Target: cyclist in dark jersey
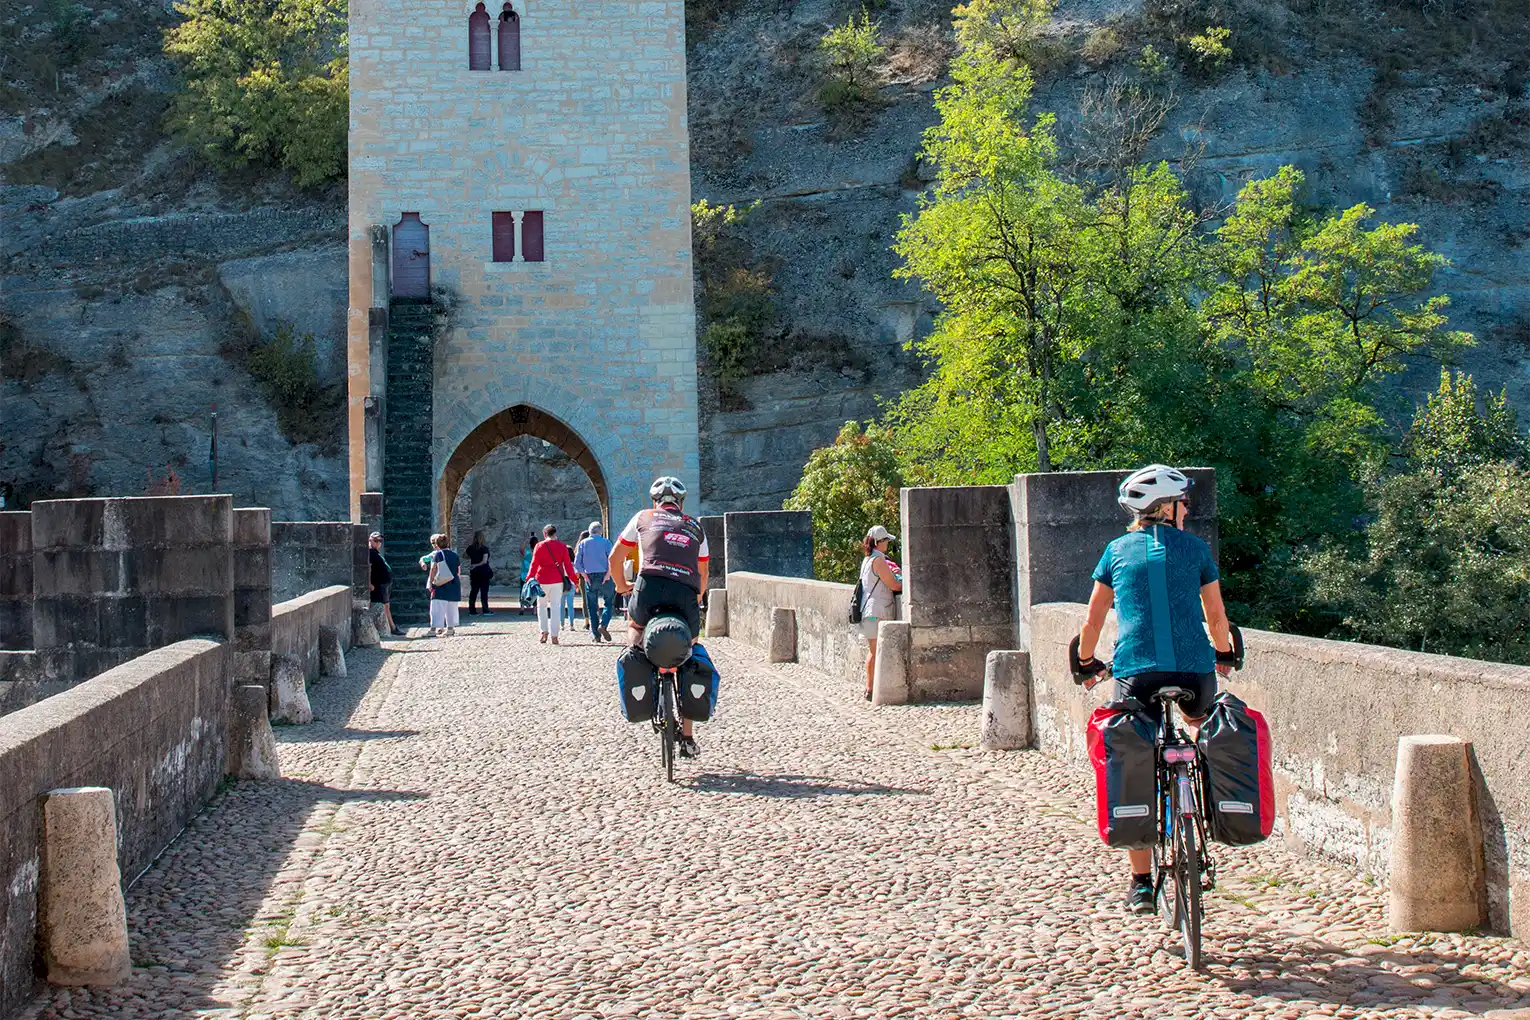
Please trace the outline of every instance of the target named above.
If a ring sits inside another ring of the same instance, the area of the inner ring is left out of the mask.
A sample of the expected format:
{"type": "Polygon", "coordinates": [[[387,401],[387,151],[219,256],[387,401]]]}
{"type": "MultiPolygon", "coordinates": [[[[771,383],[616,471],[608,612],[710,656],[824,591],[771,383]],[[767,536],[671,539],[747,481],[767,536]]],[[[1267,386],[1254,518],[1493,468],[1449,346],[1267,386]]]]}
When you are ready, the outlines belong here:
{"type": "MultiPolygon", "coordinates": [[[[1185,722],[1193,731],[1213,706],[1218,675],[1231,671],[1232,649],[1229,625],[1220,589],[1218,569],[1205,542],[1183,531],[1191,479],[1172,467],[1152,465],[1131,474],[1121,485],[1117,501],[1135,517],[1126,535],[1111,541],[1093,573],[1094,584],[1078,647],[1081,673],[1098,674],[1106,668],[1094,655],[1109,610],[1117,610],[1117,633],[1112,670],[1117,679],[1115,699],[1134,698],[1155,716],[1161,709],[1151,696],[1163,687],[1178,686],[1194,693],[1193,703],[1182,706],[1185,722]]],[[[1131,913],[1150,913],[1154,910],[1150,850],[1129,850],[1132,880],[1125,899],[1131,913]]]]}
{"type": "MultiPolygon", "coordinates": [[[[621,532],[608,560],[609,573],[621,595],[632,594],[628,605],[629,645],[642,648],[644,628],[655,617],[669,612],[685,620],[693,640],[701,635],[700,599],[708,583],[709,549],[704,530],[696,520],[682,512],[686,488],[677,478],[666,476],[656,479],[649,491],[654,508],[638,511],[621,532]],[[637,575],[632,586],[626,583],[624,564],[635,549],[638,555],[637,575]]],[[[686,719],[682,721],[681,754],[693,758],[699,752],[692,734],[693,721],[686,719]]]]}

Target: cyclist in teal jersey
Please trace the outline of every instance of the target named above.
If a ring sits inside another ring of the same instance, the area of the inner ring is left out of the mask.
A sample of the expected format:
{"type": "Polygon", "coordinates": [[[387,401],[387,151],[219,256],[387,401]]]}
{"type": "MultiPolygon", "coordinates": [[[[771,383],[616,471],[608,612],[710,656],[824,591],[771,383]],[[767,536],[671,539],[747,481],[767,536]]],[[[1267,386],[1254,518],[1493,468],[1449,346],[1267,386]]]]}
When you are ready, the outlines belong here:
{"type": "MultiPolygon", "coordinates": [[[[1110,542],[1093,573],[1094,584],[1078,646],[1081,673],[1098,674],[1107,667],[1093,656],[1109,611],[1117,610],[1117,635],[1111,669],[1117,680],[1115,699],[1134,698],[1154,717],[1161,709],[1151,696],[1162,687],[1177,686],[1195,693],[1192,703],[1182,706],[1186,724],[1194,731],[1212,706],[1218,673],[1228,675],[1233,659],[1230,629],[1220,589],[1218,569],[1204,540],[1183,531],[1192,481],[1180,471],[1163,465],[1152,465],[1131,474],[1119,487],[1118,502],[1134,516],[1127,534],[1110,542]]],[[[1153,912],[1152,850],[1129,850],[1132,878],[1125,901],[1129,912],[1143,914],[1153,912]]]]}

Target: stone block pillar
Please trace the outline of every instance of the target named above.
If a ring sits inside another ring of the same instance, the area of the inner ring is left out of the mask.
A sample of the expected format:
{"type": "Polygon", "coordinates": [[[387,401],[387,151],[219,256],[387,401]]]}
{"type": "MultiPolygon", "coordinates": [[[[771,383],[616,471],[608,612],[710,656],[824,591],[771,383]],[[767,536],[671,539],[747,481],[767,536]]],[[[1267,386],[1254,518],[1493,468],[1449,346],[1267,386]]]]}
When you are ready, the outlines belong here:
{"type": "MultiPolygon", "coordinates": [[[[1010,489],[1014,531],[1016,628],[1014,648],[1030,650],[1030,607],[1049,602],[1087,602],[1092,586],[1090,575],[1106,545],[1125,531],[1130,519],[1117,502],[1118,488],[1128,471],[1089,471],[1018,475],[1010,489]]],[[[1187,529],[1208,542],[1215,557],[1219,546],[1215,471],[1209,468],[1184,469],[1194,483],[1187,529]]]]}
{"type": "Polygon", "coordinates": [[[271,511],[265,508],[234,508],[233,514],[234,654],[234,670],[233,685],[256,684],[267,687],[270,675],[272,590],[271,585],[270,531],[271,511]]]}
{"type": "Polygon", "coordinates": [[[281,778],[277,748],[269,718],[269,695],[265,685],[247,684],[235,688],[230,715],[230,729],[233,736],[229,742],[227,773],[239,779],[270,779],[281,778]]]}
{"type": "Polygon", "coordinates": [[[797,654],[797,635],[795,610],[790,607],[772,607],[768,655],[768,661],[775,663],[795,662],[797,654]]]}
{"type": "Polygon", "coordinates": [[[902,617],[910,623],[908,681],[912,701],[980,698],[987,653],[1013,644],[1014,617],[1012,529],[1008,488],[1003,486],[907,487],[900,494],[902,541],[894,556],[902,555],[904,585],[902,617]]]}
{"type": "Polygon", "coordinates": [[[1030,658],[1028,652],[1011,650],[996,650],[989,653],[986,662],[981,720],[980,747],[984,750],[1013,750],[1026,748],[1032,745],[1030,658]]]}
{"type": "Polygon", "coordinates": [[[39,947],[47,981],[61,985],[112,985],[126,978],[131,971],[125,908],[117,856],[117,827],[113,792],[102,786],[52,790],[42,798],[42,820],[37,902],[39,947]]]}
{"type": "Polygon", "coordinates": [[[1392,804],[1392,838],[1389,883],[1389,925],[1393,931],[1463,931],[1482,927],[1487,919],[1486,880],[1482,833],[1468,742],[1450,736],[1414,735],[1399,738],[1392,804]]]}
{"type": "Polygon", "coordinates": [[[383,495],[379,490],[360,493],[359,514],[359,523],[367,526],[369,535],[372,530],[381,533],[383,529],[383,495]]]}
{"type": "Polygon", "coordinates": [[[34,633],[40,664],[47,679],[85,680],[149,651],[194,636],[232,642],[235,636],[231,497],[227,495],[42,501],[33,503],[34,577],[34,633]]]}
{"type": "Polygon", "coordinates": [[[704,632],[707,637],[723,637],[728,635],[728,605],[726,588],[713,588],[708,593],[704,632]]]}
{"type": "MultiPolygon", "coordinates": [[[[711,515],[698,518],[707,539],[710,555],[708,589],[719,589],[725,586],[728,567],[725,522],[725,515],[711,515]]],[[[617,522],[618,527],[625,522],[617,522]]]]}
{"type": "Polygon", "coordinates": [[[31,513],[23,511],[0,512],[0,650],[24,650],[33,648],[32,618],[33,596],[33,550],[31,513]]]}
{"type": "Polygon", "coordinates": [[[874,705],[890,705],[907,704],[911,699],[909,675],[910,626],[906,621],[882,620],[878,624],[878,637],[875,661],[873,665],[873,694],[872,701],[874,705]]]}
{"type": "Polygon", "coordinates": [[[783,577],[814,578],[812,523],[811,513],[807,511],[762,511],[758,512],[730,513],[724,515],[724,563],[727,571],[747,571],[783,577]]]}

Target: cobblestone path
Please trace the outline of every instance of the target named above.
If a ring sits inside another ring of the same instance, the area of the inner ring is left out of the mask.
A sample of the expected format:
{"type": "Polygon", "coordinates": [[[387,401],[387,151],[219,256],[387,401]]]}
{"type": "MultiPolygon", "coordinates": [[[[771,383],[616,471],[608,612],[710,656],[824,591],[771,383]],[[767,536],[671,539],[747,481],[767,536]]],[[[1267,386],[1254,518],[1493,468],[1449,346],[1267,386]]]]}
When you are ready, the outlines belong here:
{"type": "Polygon", "coordinates": [[[1157,920],[1122,915],[1123,865],[1090,832],[1086,776],[1036,753],[986,754],[960,748],[976,735],[975,706],[871,709],[853,685],[795,666],[769,666],[756,651],[722,640],[712,646],[724,676],[720,718],[700,730],[704,758],[680,763],[681,785],[661,783],[654,735],[618,718],[610,647],[590,647],[582,630],[565,647],[538,646],[529,624],[496,618],[444,640],[415,640],[352,655],[350,677],[314,687],[315,724],[280,731],[284,781],[234,784],[132,888],[129,904],[136,968],[131,982],[113,991],[48,991],[26,1016],[127,1018],[750,1017],[1459,1017],[1530,1005],[1529,952],[1521,942],[1451,936],[1387,938],[1380,890],[1270,847],[1224,855],[1224,883],[1207,908],[1209,971],[1187,974],[1157,920]]]}

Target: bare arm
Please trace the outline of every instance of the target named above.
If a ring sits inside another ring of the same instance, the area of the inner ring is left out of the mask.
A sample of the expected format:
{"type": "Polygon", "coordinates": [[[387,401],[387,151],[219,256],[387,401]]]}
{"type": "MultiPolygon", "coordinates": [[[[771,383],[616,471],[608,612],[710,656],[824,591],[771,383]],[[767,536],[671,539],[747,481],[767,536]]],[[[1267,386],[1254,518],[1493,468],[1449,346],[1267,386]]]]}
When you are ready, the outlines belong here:
{"type": "Polygon", "coordinates": [[[1232,648],[1229,623],[1218,581],[1214,581],[1201,587],[1201,596],[1205,618],[1209,628],[1214,646],[1220,652],[1229,652],[1232,648]]]}
{"type": "Polygon", "coordinates": [[[901,592],[903,586],[884,556],[875,560],[873,568],[876,575],[892,592],[901,592]]]}
{"type": "Polygon", "coordinates": [[[707,590],[709,579],[709,559],[704,559],[699,561],[699,570],[700,592],[704,594],[707,590]]]}
{"type": "Polygon", "coordinates": [[[1093,658],[1108,613],[1113,608],[1114,593],[1112,588],[1096,581],[1091,593],[1086,620],[1081,630],[1079,650],[1079,659],[1086,661],[1093,658]]]}
{"type": "Polygon", "coordinates": [[[617,591],[624,595],[631,591],[631,586],[626,580],[624,567],[629,555],[629,548],[618,542],[613,547],[608,560],[608,565],[610,576],[617,591]]]}

